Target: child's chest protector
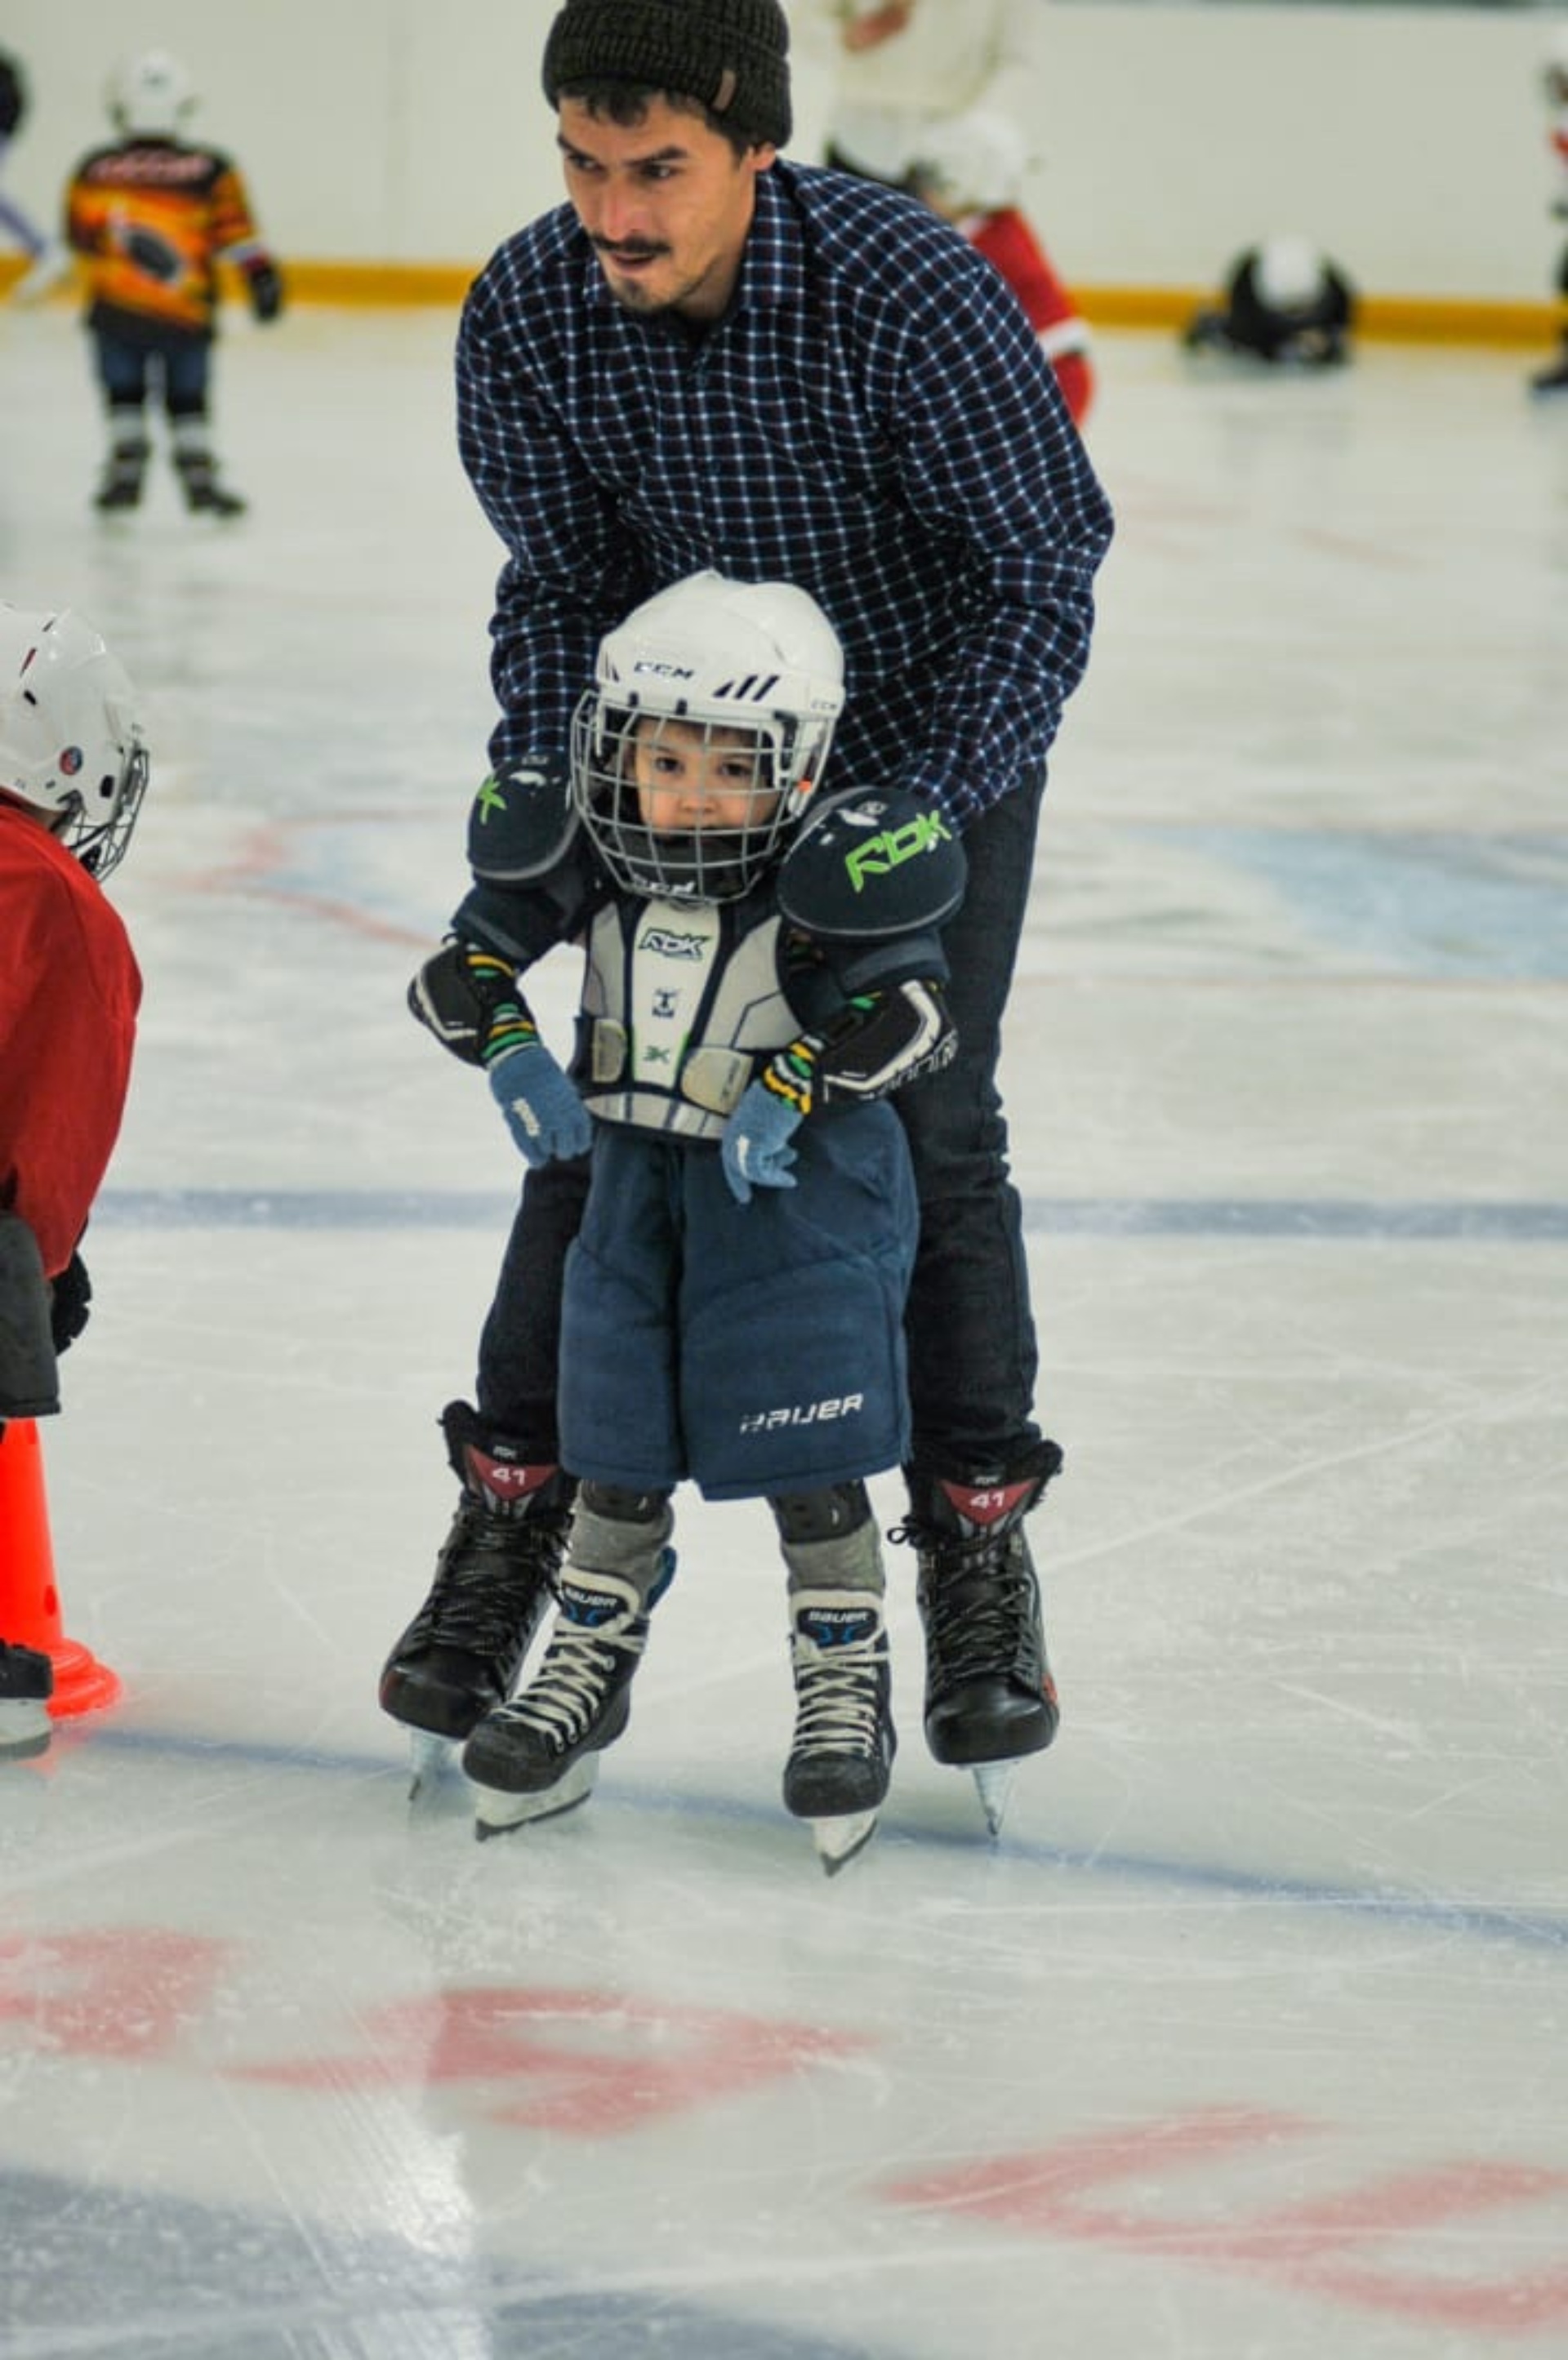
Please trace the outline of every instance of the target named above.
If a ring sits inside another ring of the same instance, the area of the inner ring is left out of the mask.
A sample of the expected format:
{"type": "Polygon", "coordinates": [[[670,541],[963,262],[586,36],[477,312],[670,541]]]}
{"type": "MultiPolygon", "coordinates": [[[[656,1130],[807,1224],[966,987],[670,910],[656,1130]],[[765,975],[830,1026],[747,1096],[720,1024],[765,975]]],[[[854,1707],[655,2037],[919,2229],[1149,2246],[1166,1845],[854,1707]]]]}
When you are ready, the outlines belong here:
{"type": "Polygon", "coordinates": [[[652,900],[640,904],[610,904],[591,925],[576,1074],[596,1117],[699,1139],[717,1139],[762,1058],[792,1041],[800,1027],[781,988],[777,969],[778,914],[770,906],[757,912],[748,904],[699,905],[652,900]]]}

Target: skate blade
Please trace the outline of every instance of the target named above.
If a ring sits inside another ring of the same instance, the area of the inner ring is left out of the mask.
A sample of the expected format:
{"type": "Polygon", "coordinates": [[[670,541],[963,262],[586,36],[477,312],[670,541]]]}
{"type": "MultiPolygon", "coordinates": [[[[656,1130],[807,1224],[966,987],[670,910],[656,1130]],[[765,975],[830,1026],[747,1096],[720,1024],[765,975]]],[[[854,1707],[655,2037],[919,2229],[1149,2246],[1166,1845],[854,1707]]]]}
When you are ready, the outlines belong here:
{"type": "Polygon", "coordinates": [[[598,1754],[590,1753],[581,1757],[550,1787],[533,1793],[515,1794],[469,1780],[476,1810],[476,1839],[482,1841],[531,1823],[571,1810],[587,1800],[597,1784],[598,1754]]]}
{"type": "Polygon", "coordinates": [[[986,1819],[990,1835],[994,1840],[1001,1832],[1017,1767],[1016,1761],[1007,1760],[972,1766],[972,1776],[986,1819]]]}
{"type": "Polygon", "coordinates": [[[825,1874],[834,1876],[868,1844],[880,1820],[877,1810],[814,1819],[810,1823],[813,1841],[825,1874]]]}
{"type": "Polygon", "coordinates": [[[412,1802],[429,1794],[449,1779],[456,1763],[458,1746],[456,1742],[431,1732],[412,1729],[409,1732],[411,1778],[409,1799],[412,1802]]]}

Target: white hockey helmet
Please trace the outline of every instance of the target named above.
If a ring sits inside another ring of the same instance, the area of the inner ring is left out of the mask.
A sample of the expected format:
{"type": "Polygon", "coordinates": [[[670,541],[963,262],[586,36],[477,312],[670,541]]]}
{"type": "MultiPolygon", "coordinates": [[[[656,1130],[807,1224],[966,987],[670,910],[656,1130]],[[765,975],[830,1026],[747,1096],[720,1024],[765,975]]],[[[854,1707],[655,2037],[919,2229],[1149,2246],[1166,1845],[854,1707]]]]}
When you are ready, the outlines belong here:
{"type": "Polygon", "coordinates": [[[601,642],[594,687],[579,704],[573,731],[573,793],[586,829],[613,881],[633,893],[704,901],[733,900],[750,890],[802,816],[820,780],[844,694],[842,652],[836,633],[814,598],[792,584],[732,582],[710,571],[692,575],[644,602],[601,642]],[[750,814],[740,825],[657,832],[644,821],[635,781],[635,755],[650,724],[674,723],[702,731],[732,767],[737,751],[749,756],[749,780],[738,788],[727,778],[726,792],[745,794],[750,814]]]}
{"type": "Polygon", "coordinates": [[[1308,311],[1321,298],[1325,287],[1325,265],[1322,256],[1306,236],[1289,235],[1271,237],[1259,247],[1254,272],[1254,284],[1258,297],[1272,311],[1288,314],[1308,311]]]}
{"type": "Polygon", "coordinates": [[[180,60],[165,51],[152,49],[125,62],[115,72],[107,92],[108,111],[115,125],[127,137],[176,138],[195,104],[195,92],[189,73],[180,60]]]}
{"type": "Polygon", "coordinates": [[[148,759],[137,692],[125,670],[93,627],[74,612],[30,612],[0,603],[0,792],[44,814],[52,833],[101,882],[120,861],[133,831],[148,775],[148,759]]]}
{"type": "Polygon", "coordinates": [[[944,208],[962,213],[992,213],[1017,205],[1032,154],[1025,134],[1010,117],[977,108],[930,123],[910,137],[907,179],[916,193],[938,199],[944,208]]]}

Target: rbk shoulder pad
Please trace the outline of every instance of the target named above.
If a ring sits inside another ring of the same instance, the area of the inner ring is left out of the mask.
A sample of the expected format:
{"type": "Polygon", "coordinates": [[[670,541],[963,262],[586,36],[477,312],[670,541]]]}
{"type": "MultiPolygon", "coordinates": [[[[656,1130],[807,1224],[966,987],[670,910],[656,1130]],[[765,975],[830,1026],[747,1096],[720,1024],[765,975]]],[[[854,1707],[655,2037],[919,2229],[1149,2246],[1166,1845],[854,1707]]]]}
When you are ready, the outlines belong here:
{"type": "Polygon", "coordinates": [[[577,817],[572,803],[569,773],[563,760],[543,759],[521,765],[502,779],[488,777],[475,797],[468,820],[467,850],[470,868],[476,881],[500,884],[532,883],[543,878],[565,856],[577,829],[577,817]]]}
{"type": "Polygon", "coordinates": [[[809,817],[781,866],[778,881],[779,910],[788,923],[817,937],[878,940],[940,925],[959,908],[967,880],[967,866],[959,836],[939,811],[900,791],[849,793],[831,799],[809,817]]]}

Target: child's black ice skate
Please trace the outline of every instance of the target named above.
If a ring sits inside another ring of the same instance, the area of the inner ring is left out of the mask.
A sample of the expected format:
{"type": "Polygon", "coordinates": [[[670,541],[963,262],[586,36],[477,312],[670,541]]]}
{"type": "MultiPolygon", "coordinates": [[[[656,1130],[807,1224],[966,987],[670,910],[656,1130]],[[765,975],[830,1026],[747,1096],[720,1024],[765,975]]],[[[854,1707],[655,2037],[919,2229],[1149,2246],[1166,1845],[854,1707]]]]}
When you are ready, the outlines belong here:
{"type": "Polygon", "coordinates": [[[611,1573],[569,1565],[558,1579],[559,1606],[541,1666],[514,1698],[481,1721],[463,1748],[463,1769],[474,1790],[477,1835],[480,1840],[575,1807],[588,1798],[597,1779],[599,1754],[624,1732],[630,1716],[630,1687],[646,1644],[650,1613],[674,1576],[675,1557],[668,1547],[657,1547],[655,1577],[648,1588],[611,1573]]]}
{"type": "Polygon", "coordinates": [[[205,451],[181,450],[175,453],[175,467],[180,479],[187,508],[193,514],[208,514],[225,519],[236,519],[246,513],[247,505],[244,498],[221,484],[213,457],[205,451]]]}
{"type": "Polygon", "coordinates": [[[792,1666],[798,1705],[793,1746],[784,1775],[784,1800],[791,1814],[809,1821],[815,1844],[826,1873],[832,1876],[870,1842],[887,1793],[896,1742],[891,1713],[888,1642],[879,1598],[861,1590],[793,1591],[792,1666]]]}
{"type": "Polygon", "coordinates": [[[0,1640],[0,1761],[34,1758],[48,1751],[52,1729],[48,1706],[54,1688],[53,1665],[49,1656],[41,1651],[0,1640]]]}
{"type": "Polygon", "coordinates": [[[139,507],[150,445],[144,440],[128,440],[115,443],[109,453],[93,503],[100,514],[124,513],[139,507]]]}

